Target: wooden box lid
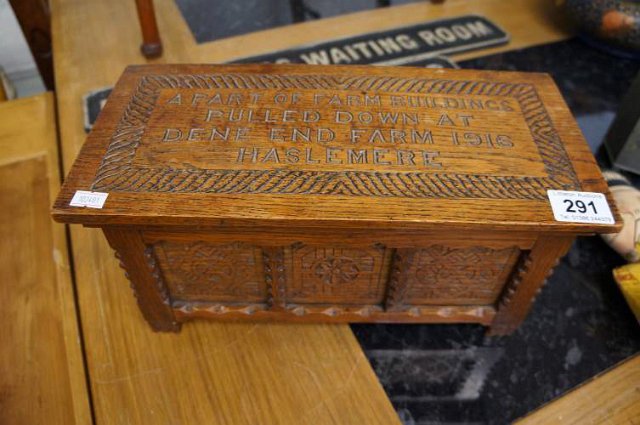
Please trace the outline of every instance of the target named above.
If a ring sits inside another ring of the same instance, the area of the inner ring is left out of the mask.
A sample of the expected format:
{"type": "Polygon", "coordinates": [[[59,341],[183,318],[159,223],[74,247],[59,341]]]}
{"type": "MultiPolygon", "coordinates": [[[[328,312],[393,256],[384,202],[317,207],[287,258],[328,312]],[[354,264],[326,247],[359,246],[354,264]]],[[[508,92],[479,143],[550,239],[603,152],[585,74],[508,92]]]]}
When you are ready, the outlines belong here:
{"type": "Polygon", "coordinates": [[[257,225],[422,228],[445,227],[573,232],[613,232],[619,226],[559,222],[554,219],[546,191],[551,189],[605,193],[619,222],[604,180],[571,114],[551,78],[544,74],[384,67],[271,65],[157,65],[128,67],[119,80],[74,165],[54,206],[53,217],[60,221],[90,225],[129,224],[178,225],[257,225]],[[109,193],[102,209],[72,207],[68,204],[77,189],[109,193]]]}

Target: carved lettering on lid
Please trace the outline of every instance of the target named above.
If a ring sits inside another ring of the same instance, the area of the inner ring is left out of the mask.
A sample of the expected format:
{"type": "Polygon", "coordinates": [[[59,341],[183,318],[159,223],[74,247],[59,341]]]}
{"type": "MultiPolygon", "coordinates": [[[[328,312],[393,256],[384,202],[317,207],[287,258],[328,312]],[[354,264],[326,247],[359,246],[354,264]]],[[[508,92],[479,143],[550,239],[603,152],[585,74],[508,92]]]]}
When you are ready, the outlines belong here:
{"type": "Polygon", "coordinates": [[[547,189],[579,190],[580,185],[557,133],[534,86],[526,83],[367,76],[238,74],[178,75],[151,75],[142,77],[119,123],[95,178],[92,189],[104,191],[304,194],[396,197],[545,199],[547,189]]]}

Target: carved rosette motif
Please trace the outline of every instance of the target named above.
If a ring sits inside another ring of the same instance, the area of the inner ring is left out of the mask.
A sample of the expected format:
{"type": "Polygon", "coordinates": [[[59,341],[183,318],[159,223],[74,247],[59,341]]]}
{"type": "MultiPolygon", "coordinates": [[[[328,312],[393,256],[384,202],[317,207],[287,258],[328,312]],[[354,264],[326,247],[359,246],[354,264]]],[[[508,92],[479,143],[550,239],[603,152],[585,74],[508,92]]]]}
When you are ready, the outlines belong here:
{"type": "Polygon", "coordinates": [[[386,280],[386,272],[389,262],[387,250],[382,246],[374,246],[366,248],[349,248],[308,246],[303,244],[296,244],[287,249],[287,272],[291,277],[287,281],[287,298],[291,303],[366,304],[374,304],[382,302],[386,280]]]}
{"type": "Polygon", "coordinates": [[[329,256],[318,261],[312,266],[315,276],[325,284],[330,285],[338,285],[347,284],[354,281],[358,276],[360,271],[357,264],[353,259],[343,256],[337,257],[329,256]]]}
{"type": "Polygon", "coordinates": [[[142,77],[137,88],[118,125],[92,185],[92,190],[118,192],[239,193],[301,194],[389,197],[435,198],[547,199],[547,189],[580,190],[581,186],[561,141],[534,86],[526,83],[505,83],[501,82],[367,76],[236,74],[172,75],[151,75],[142,77]],[[274,170],[248,170],[157,167],[135,168],[133,161],[147,123],[162,89],[318,89],[330,89],[344,91],[366,91],[374,88],[381,92],[423,94],[477,95],[516,99],[520,106],[547,173],[546,177],[499,176],[482,174],[413,172],[274,170]]]}

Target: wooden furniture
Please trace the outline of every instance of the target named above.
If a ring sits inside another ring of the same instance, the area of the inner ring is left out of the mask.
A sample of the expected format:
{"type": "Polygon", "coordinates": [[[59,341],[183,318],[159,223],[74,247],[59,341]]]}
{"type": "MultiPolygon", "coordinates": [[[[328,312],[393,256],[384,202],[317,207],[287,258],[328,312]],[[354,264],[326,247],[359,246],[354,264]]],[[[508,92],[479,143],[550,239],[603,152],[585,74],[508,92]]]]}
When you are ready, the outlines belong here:
{"type": "Polygon", "coordinates": [[[0,197],[3,207],[0,211],[0,298],[3,303],[0,314],[3,325],[0,331],[0,423],[21,425],[46,423],[58,425],[87,424],[91,419],[68,256],[65,227],[52,222],[49,216],[50,203],[60,187],[60,180],[53,96],[48,93],[37,96],[0,103],[0,197]]]}
{"type": "MultiPolygon", "coordinates": [[[[397,422],[394,412],[348,325],[222,323],[195,321],[185,326],[180,334],[154,334],[140,317],[127,282],[100,230],[71,225],[69,230],[84,351],[93,418],[100,424],[196,423],[217,424],[293,423],[326,424],[362,423],[385,424],[397,422]]],[[[441,9],[426,3],[416,3],[295,25],[202,44],[196,43],[173,0],[157,0],[155,5],[159,28],[163,32],[164,54],[156,62],[217,63],[243,56],[259,54],[303,44],[469,13],[481,13],[505,29],[512,37],[510,44],[490,49],[491,53],[564,39],[571,33],[557,24],[554,4],[535,0],[447,2],[441,9]]],[[[66,174],[69,170],[86,137],[83,127],[82,97],[90,91],[114,84],[126,65],[145,61],[139,50],[141,36],[134,3],[130,0],[94,0],[79,7],[76,1],[51,0],[56,84],[64,89],[56,93],[62,160],[66,174]]],[[[488,52],[473,50],[455,58],[471,58],[488,52]]]]}
{"type": "Polygon", "coordinates": [[[153,0],[136,0],[136,6],[142,34],[143,42],[140,48],[143,55],[148,58],[152,58],[159,57],[162,53],[162,45],[157,26],[153,4],[153,0]]]}
{"type": "Polygon", "coordinates": [[[51,32],[49,4],[48,0],[10,0],[11,6],[21,27],[34,59],[41,77],[45,86],[49,90],[54,90],[53,60],[52,51],[51,32]]]}
{"type": "Polygon", "coordinates": [[[6,91],[3,83],[1,79],[0,82],[0,102],[6,101],[7,99],[6,91]]]}
{"type": "MultiPolygon", "coordinates": [[[[143,38],[143,43],[141,46],[141,51],[146,58],[155,58],[162,55],[162,45],[159,34],[153,4],[153,0],[136,0],[136,5],[143,38]]],[[[315,19],[320,17],[316,12],[308,7],[303,0],[290,0],[290,7],[292,15],[292,19],[294,23],[304,22],[308,13],[315,19]]],[[[390,6],[390,0],[377,0],[377,7],[386,7],[390,6]]],[[[432,4],[440,3],[444,3],[445,0],[430,0],[432,4]]]]}
{"type": "Polygon", "coordinates": [[[519,425],[580,424],[635,424],[640,416],[640,355],[636,355],[611,368],[515,422],[519,425]]]}
{"type": "Polygon", "coordinates": [[[102,228],[132,282],[142,313],[156,331],[179,330],[181,322],[194,318],[347,322],[476,322],[491,326],[491,334],[508,334],[524,319],[538,288],[578,233],[611,232],[620,226],[556,222],[546,196],[549,189],[607,193],[607,186],[563,100],[549,76],[534,74],[392,68],[250,65],[246,66],[166,66],[130,67],[122,76],[73,167],[53,209],[56,220],[102,228]],[[69,204],[77,190],[109,193],[104,208],[79,208],[69,204]]]}

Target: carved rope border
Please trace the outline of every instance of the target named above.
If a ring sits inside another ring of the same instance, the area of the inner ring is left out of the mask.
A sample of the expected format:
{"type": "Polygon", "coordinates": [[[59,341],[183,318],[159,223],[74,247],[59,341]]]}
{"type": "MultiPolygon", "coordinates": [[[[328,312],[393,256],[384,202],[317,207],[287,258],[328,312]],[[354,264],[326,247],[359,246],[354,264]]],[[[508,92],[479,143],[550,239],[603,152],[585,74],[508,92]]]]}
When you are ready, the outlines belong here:
{"type": "Polygon", "coordinates": [[[561,141],[533,84],[518,83],[367,76],[235,74],[177,75],[155,75],[142,77],[130,101],[119,122],[98,170],[91,189],[103,191],[139,192],[289,194],[432,198],[546,199],[548,189],[565,190],[580,190],[581,186],[561,141]],[[194,89],[231,88],[236,89],[325,89],[430,94],[476,95],[512,97],[518,101],[547,173],[547,177],[525,177],[454,173],[351,171],[259,170],[180,169],[168,167],[151,168],[133,167],[132,162],[161,89],[173,89],[177,88],[194,89]]]}

